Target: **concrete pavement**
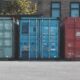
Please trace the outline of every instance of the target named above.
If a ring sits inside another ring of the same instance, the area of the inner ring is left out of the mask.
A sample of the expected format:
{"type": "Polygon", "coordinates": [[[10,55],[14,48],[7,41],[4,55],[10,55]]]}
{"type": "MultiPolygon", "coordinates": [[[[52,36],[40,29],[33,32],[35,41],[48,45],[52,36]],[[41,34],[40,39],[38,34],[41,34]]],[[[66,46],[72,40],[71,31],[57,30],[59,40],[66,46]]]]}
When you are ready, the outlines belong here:
{"type": "Polygon", "coordinates": [[[80,80],[80,62],[37,62],[21,61],[10,61],[12,62],[8,61],[0,61],[0,80],[80,80]]]}

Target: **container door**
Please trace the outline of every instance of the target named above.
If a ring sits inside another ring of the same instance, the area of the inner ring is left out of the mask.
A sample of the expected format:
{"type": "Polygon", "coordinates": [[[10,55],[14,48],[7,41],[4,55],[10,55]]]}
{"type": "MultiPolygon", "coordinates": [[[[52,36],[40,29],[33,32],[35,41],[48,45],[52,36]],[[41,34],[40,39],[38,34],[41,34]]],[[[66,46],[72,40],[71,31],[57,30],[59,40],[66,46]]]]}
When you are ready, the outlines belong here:
{"type": "Polygon", "coordinates": [[[49,35],[49,49],[50,47],[49,51],[50,49],[49,55],[50,53],[50,58],[58,58],[59,54],[58,55],[59,51],[58,48],[59,44],[58,41],[59,33],[58,35],[59,29],[59,21],[58,20],[54,20],[52,19],[48,22],[50,22],[49,25],[50,25],[49,30],[50,30],[49,35]]]}
{"type": "Polygon", "coordinates": [[[48,60],[49,56],[49,21],[45,19],[41,20],[40,21],[40,30],[41,28],[40,32],[41,38],[41,42],[40,45],[41,43],[40,50],[41,54],[41,58],[45,59],[46,57],[48,60]]]}
{"type": "Polygon", "coordinates": [[[75,23],[74,25],[74,19],[71,18],[65,21],[65,37],[64,35],[65,39],[65,58],[66,58],[70,59],[75,57],[75,25],[74,27],[75,23]]]}
{"type": "Polygon", "coordinates": [[[4,54],[3,53],[3,21],[0,20],[0,58],[3,58],[4,54]]]}
{"type": "Polygon", "coordinates": [[[75,29],[70,27],[71,28],[67,27],[65,31],[66,31],[65,35],[66,33],[65,39],[66,39],[65,43],[66,42],[65,46],[66,44],[65,48],[66,46],[65,50],[65,54],[66,58],[74,58],[75,56],[75,34],[74,36],[75,32],[75,29]]]}
{"type": "Polygon", "coordinates": [[[22,54],[23,49],[27,48],[26,49],[25,53],[26,51],[25,55],[24,52],[23,51],[24,56],[23,55],[23,59],[25,59],[24,57],[25,57],[27,58],[26,56],[30,56],[28,58],[31,59],[36,59],[41,58],[45,59],[54,58],[58,57],[58,36],[59,38],[58,33],[58,25],[59,27],[58,23],[59,25],[58,21],[54,20],[50,20],[52,21],[49,23],[49,19],[43,19],[29,18],[31,19],[27,19],[23,21],[21,21],[20,26],[21,30],[20,28],[20,53],[22,57],[22,54]],[[22,32],[23,31],[24,32],[25,31],[28,33],[23,34],[22,32]],[[24,31],[22,29],[23,26],[25,26],[25,27],[24,31]],[[25,47],[25,48],[23,47],[24,45],[25,47]],[[29,54],[26,54],[27,53],[29,54]]]}
{"type": "MultiPolygon", "coordinates": [[[[79,28],[77,24],[76,26],[75,33],[75,58],[80,58],[80,25],[79,28]]],[[[80,23],[76,23],[79,24],[80,24],[80,23]]]]}
{"type": "Polygon", "coordinates": [[[30,57],[28,58],[33,59],[37,59],[38,53],[37,55],[38,48],[38,44],[37,46],[38,42],[38,38],[37,34],[38,36],[37,31],[37,23],[36,19],[30,19],[29,22],[29,34],[30,44],[29,42],[30,46],[30,57]]]}
{"type": "Polygon", "coordinates": [[[39,50],[38,39],[38,31],[37,20],[35,19],[30,19],[32,18],[29,19],[21,20],[20,25],[20,57],[22,57],[24,59],[37,59],[38,57],[39,50]]]}
{"type": "Polygon", "coordinates": [[[21,20],[20,23],[20,58],[23,59],[28,59],[29,57],[29,20],[21,20]]]}
{"type": "Polygon", "coordinates": [[[11,33],[13,33],[12,29],[13,31],[12,24],[12,20],[4,18],[3,17],[1,21],[0,19],[0,58],[13,58],[13,53],[12,48],[13,50],[13,44],[12,46],[13,42],[12,36],[13,34],[11,33]]]}
{"type": "Polygon", "coordinates": [[[3,26],[4,30],[4,35],[3,33],[4,37],[4,54],[6,58],[10,58],[13,57],[13,53],[12,49],[13,47],[13,43],[12,45],[13,41],[12,43],[13,40],[12,35],[13,35],[12,31],[13,33],[12,22],[11,20],[7,20],[7,22],[5,19],[4,24],[4,28],[3,26]]]}

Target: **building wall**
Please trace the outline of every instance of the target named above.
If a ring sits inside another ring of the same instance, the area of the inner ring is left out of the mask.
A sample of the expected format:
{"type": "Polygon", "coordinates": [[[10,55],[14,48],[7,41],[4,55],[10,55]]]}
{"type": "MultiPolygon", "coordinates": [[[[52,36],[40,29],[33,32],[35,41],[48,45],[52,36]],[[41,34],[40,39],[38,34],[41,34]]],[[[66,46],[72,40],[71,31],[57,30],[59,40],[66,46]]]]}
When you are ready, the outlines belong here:
{"type": "Polygon", "coordinates": [[[80,0],[41,0],[42,2],[42,3],[39,10],[40,10],[40,11],[43,15],[44,16],[51,16],[51,3],[54,2],[60,2],[61,4],[61,19],[65,19],[63,18],[70,16],[70,3],[73,2],[80,2],[80,0]]]}
{"type": "MultiPolygon", "coordinates": [[[[38,4],[38,11],[37,14],[41,14],[42,16],[47,16],[47,17],[50,17],[51,16],[51,4],[52,2],[61,2],[61,18],[63,19],[63,18],[70,16],[70,2],[80,2],[80,0],[30,0],[37,3],[38,4]]],[[[12,0],[2,0],[2,1],[12,1],[12,0]]],[[[0,1],[0,2],[2,2],[0,1]]],[[[2,3],[1,4],[2,4],[2,3]]]]}

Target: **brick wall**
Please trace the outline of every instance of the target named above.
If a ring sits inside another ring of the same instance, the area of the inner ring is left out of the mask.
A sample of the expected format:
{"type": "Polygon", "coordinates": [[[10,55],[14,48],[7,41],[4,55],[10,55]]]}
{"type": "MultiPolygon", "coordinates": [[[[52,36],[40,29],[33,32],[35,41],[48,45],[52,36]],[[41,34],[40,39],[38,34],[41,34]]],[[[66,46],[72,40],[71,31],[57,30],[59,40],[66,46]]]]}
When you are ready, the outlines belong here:
{"type": "Polygon", "coordinates": [[[45,16],[50,16],[51,8],[51,2],[61,2],[61,19],[62,19],[66,17],[70,16],[70,2],[80,2],[80,0],[41,0],[42,2],[42,3],[39,10],[40,10],[41,13],[45,16]]]}
{"type": "MultiPolygon", "coordinates": [[[[36,14],[42,14],[40,15],[50,17],[51,15],[51,2],[61,2],[61,19],[62,19],[69,16],[70,14],[70,2],[80,2],[80,0],[32,0],[33,2],[37,2],[38,4],[38,13],[36,14]]],[[[1,0],[3,1],[5,0],[1,0]]],[[[11,0],[11,1],[12,1],[13,0],[11,0]]]]}

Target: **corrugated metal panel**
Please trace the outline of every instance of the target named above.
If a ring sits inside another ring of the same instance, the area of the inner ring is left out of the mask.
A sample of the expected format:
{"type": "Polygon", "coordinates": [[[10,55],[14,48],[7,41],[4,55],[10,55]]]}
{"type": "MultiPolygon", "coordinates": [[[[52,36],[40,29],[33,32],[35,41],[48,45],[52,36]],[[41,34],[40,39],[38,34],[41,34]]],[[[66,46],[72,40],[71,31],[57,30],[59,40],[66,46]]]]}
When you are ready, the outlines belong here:
{"type": "Polygon", "coordinates": [[[68,58],[74,57],[74,38],[75,40],[74,36],[75,32],[74,34],[74,19],[73,18],[69,18],[69,19],[65,21],[65,57],[68,58]]]}
{"type": "Polygon", "coordinates": [[[20,22],[21,27],[20,25],[20,27],[21,31],[20,29],[21,33],[20,31],[21,38],[20,36],[20,43],[22,47],[23,45],[23,48],[21,47],[20,51],[21,49],[20,53],[21,55],[19,56],[25,58],[23,59],[27,58],[30,59],[28,58],[32,58],[36,59],[37,57],[37,48],[38,42],[37,44],[38,39],[37,41],[37,34],[38,36],[37,32],[36,28],[37,30],[37,20],[33,18],[32,19],[26,18],[27,19],[22,19],[20,22]],[[23,29],[23,30],[22,31],[22,29],[23,29]],[[25,32],[25,30],[26,30],[26,31],[25,32]]]}
{"type": "Polygon", "coordinates": [[[80,18],[78,18],[76,19],[75,17],[75,28],[76,26],[75,31],[75,38],[76,36],[75,43],[75,51],[76,55],[75,53],[75,58],[79,58],[80,60],[80,18]]]}
{"type": "Polygon", "coordinates": [[[58,35],[59,31],[59,21],[54,19],[42,19],[40,22],[41,26],[40,24],[41,28],[41,47],[40,45],[41,49],[42,58],[57,58],[59,56],[58,53],[59,55],[58,48],[59,43],[58,45],[59,33],[58,35]]]}
{"type": "Polygon", "coordinates": [[[0,58],[13,58],[13,22],[11,18],[4,17],[0,17],[0,58]]]}
{"type": "Polygon", "coordinates": [[[80,44],[79,46],[80,42],[80,19],[78,18],[68,18],[65,22],[64,26],[65,24],[64,28],[65,26],[65,58],[74,59],[78,59],[79,58],[80,60],[80,44]]]}
{"type": "Polygon", "coordinates": [[[38,59],[40,58],[45,59],[58,58],[59,56],[59,50],[58,46],[59,48],[59,42],[58,44],[59,40],[59,33],[58,35],[59,31],[59,21],[55,19],[45,18],[28,18],[24,17],[26,18],[23,17],[20,21],[20,58],[27,59],[38,59]]]}

